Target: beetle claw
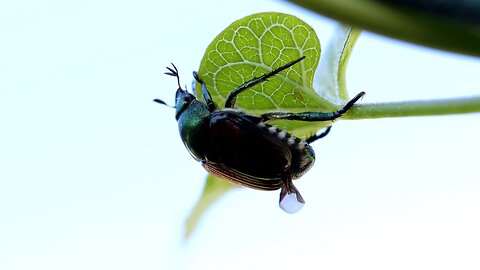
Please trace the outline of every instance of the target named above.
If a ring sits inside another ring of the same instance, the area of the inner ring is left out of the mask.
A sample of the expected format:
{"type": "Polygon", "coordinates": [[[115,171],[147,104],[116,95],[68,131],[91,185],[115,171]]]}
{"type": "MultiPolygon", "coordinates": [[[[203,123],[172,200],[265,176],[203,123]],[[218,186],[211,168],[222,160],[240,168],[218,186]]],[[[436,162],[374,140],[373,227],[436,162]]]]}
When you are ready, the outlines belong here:
{"type": "Polygon", "coordinates": [[[296,188],[291,181],[292,180],[288,180],[282,187],[280,194],[279,207],[286,212],[290,214],[293,214],[297,212],[304,206],[305,202],[299,191],[296,188]]]}

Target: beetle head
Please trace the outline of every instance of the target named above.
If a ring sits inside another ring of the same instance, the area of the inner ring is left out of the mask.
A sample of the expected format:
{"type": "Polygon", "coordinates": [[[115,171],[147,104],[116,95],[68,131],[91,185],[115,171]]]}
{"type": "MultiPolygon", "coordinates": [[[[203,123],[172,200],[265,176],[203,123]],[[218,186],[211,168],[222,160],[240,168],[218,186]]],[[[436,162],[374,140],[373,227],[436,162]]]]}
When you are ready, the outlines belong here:
{"type": "Polygon", "coordinates": [[[185,90],[184,90],[179,87],[176,93],[176,97],[175,102],[176,106],[176,119],[177,121],[183,111],[195,100],[196,100],[196,97],[185,90]]]}
{"type": "Polygon", "coordinates": [[[177,82],[178,88],[176,92],[175,99],[175,106],[171,106],[167,104],[163,101],[159,99],[155,99],[154,101],[159,103],[176,109],[176,120],[178,120],[181,114],[196,98],[195,96],[189,93],[186,89],[182,89],[180,85],[180,80],[179,76],[178,71],[174,64],[172,63],[173,68],[168,67],[166,68],[170,71],[169,72],[165,72],[166,75],[169,75],[177,78],[177,82]]]}

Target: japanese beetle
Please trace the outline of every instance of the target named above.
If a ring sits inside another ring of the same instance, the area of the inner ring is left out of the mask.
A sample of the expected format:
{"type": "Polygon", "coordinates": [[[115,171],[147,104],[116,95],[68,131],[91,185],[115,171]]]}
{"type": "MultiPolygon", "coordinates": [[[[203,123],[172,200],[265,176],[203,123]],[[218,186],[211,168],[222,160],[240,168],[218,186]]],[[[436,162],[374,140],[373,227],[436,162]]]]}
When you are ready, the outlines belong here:
{"type": "MultiPolygon", "coordinates": [[[[172,64],[173,68],[167,67],[168,71],[164,74],[176,77],[178,86],[175,99],[176,117],[181,138],[188,151],[196,160],[201,162],[206,171],[216,176],[247,187],[262,190],[274,190],[281,189],[279,203],[281,208],[288,213],[295,213],[306,203],[292,182],[306,173],[313,166],[315,155],[310,143],[327,135],[330,130],[330,126],[322,132],[305,139],[298,138],[288,132],[265,122],[275,119],[285,119],[307,121],[330,121],[339,117],[350,109],[365,93],[361,92],[352,99],[340,110],[326,113],[320,112],[305,112],[299,113],[277,112],[266,113],[259,116],[251,115],[234,108],[237,95],[253,86],[262,82],[306,58],[302,57],[263,75],[250,80],[239,86],[228,95],[223,109],[219,109],[211,97],[206,85],[195,71],[193,77],[201,84],[205,103],[201,102],[192,94],[181,88],[179,76],[177,68],[172,64]]],[[[153,101],[166,105],[162,100],[156,99],[153,101]]]]}

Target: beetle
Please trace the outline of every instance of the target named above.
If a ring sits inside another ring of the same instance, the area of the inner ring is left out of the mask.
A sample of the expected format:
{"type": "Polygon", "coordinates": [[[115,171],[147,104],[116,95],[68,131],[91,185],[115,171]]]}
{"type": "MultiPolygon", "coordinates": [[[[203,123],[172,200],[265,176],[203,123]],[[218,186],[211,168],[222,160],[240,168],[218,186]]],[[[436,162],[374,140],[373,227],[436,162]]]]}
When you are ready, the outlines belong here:
{"type": "MultiPolygon", "coordinates": [[[[259,190],[280,190],[279,206],[288,213],[294,213],[301,209],[305,202],[300,193],[291,181],[301,177],[313,166],[315,159],[315,152],[309,144],[324,137],[329,133],[331,126],[327,127],[324,131],[303,139],[297,137],[287,131],[267,123],[269,120],[282,119],[306,121],[331,121],[337,119],[350,109],[365,93],[361,92],[348,102],[339,111],[329,112],[303,112],[299,113],[281,112],[275,112],[265,113],[259,116],[248,114],[239,109],[234,108],[237,96],[244,91],[291,67],[306,58],[303,56],[269,72],[247,81],[235,89],[228,95],[223,109],[219,109],[217,105],[213,100],[204,82],[199,76],[197,72],[193,72],[194,79],[202,86],[202,94],[205,102],[200,101],[192,94],[180,87],[180,78],[177,68],[172,64],[173,68],[169,67],[165,74],[176,78],[178,87],[175,98],[175,106],[169,106],[176,109],[175,117],[178,122],[180,136],[185,146],[194,159],[201,162],[206,171],[214,175],[240,185],[259,190]]],[[[156,98],[154,101],[168,106],[165,102],[156,98]]]]}

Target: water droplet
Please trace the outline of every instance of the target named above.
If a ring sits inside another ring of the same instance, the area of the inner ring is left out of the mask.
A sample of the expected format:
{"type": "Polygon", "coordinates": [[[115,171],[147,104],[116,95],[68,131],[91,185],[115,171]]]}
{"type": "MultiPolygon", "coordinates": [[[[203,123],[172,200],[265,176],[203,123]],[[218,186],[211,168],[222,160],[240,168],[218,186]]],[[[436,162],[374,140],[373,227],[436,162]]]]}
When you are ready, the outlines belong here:
{"type": "Polygon", "coordinates": [[[293,214],[299,211],[304,205],[304,203],[299,202],[297,198],[297,194],[295,193],[289,193],[291,194],[286,194],[284,198],[280,201],[279,205],[281,209],[290,214],[293,214]]]}

